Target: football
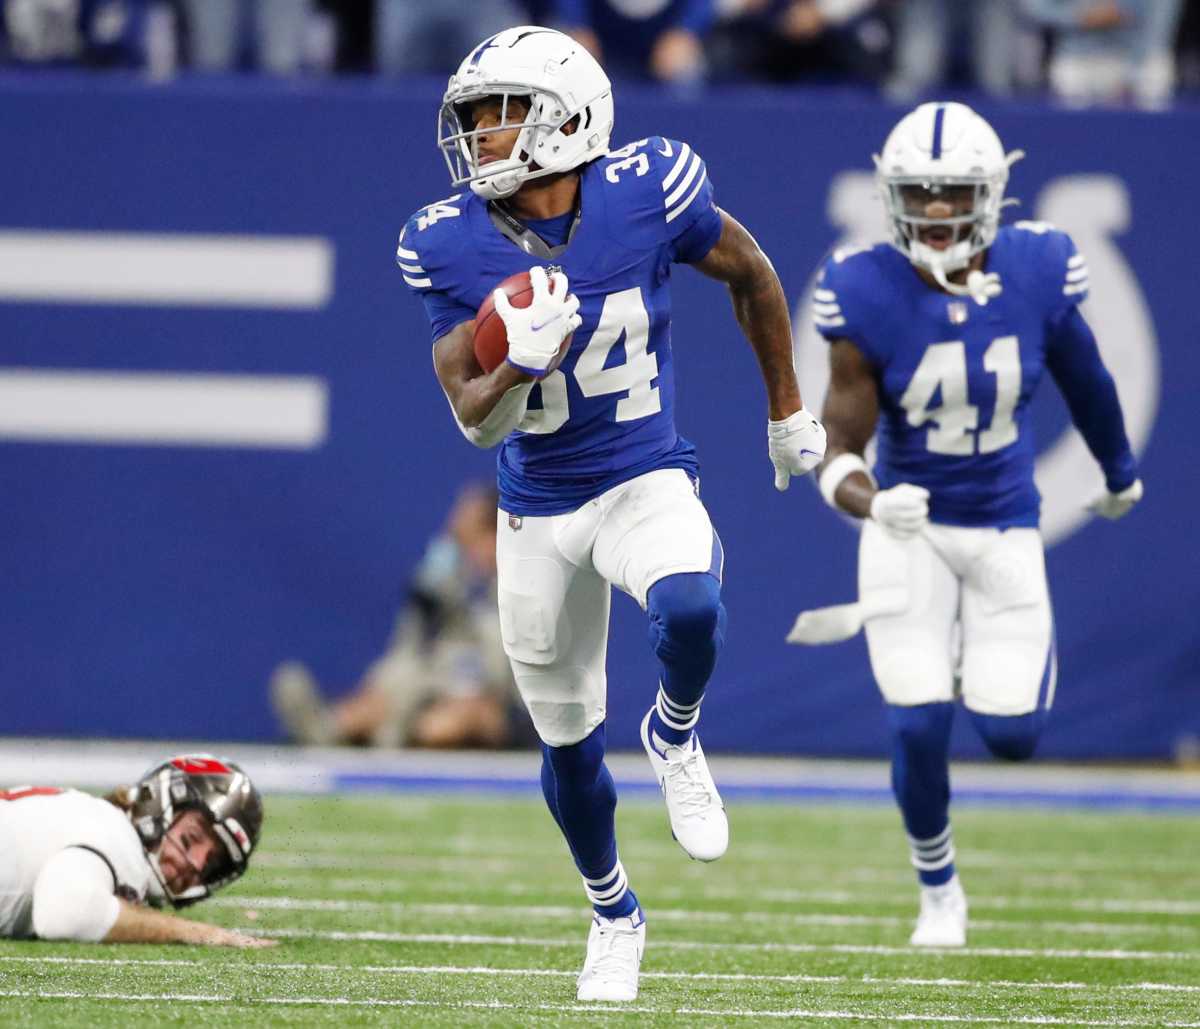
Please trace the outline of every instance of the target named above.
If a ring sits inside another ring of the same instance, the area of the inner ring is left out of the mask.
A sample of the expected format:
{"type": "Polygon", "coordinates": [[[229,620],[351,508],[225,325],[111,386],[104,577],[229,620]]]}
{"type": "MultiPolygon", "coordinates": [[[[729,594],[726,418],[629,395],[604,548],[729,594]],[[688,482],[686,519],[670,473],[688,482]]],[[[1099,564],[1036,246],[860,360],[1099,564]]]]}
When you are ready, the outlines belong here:
{"type": "MultiPolygon", "coordinates": [[[[474,349],[477,361],[484,372],[490,372],[504,362],[508,351],[508,342],[504,322],[494,309],[493,292],[489,292],[476,314],[474,333],[474,349]]],[[[528,307],[532,301],[533,291],[528,270],[510,276],[498,284],[497,288],[503,289],[513,307],[519,308],[528,307]]],[[[547,371],[552,371],[561,361],[571,344],[572,336],[567,336],[560,348],[558,356],[547,371]]]]}

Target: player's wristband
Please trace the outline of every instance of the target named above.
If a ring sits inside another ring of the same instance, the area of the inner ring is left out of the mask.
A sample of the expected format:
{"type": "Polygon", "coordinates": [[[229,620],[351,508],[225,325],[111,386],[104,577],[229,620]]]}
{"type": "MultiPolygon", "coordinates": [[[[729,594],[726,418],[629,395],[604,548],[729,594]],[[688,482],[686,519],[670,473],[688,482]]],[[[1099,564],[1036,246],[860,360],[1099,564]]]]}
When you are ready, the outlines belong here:
{"type": "Polygon", "coordinates": [[[828,505],[839,510],[834,499],[837,489],[846,477],[856,472],[862,472],[875,485],[875,479],[865,461],[860,455],[848,452],[837,456],[824,467],[819,476],[818,485],[823,498],[828,505]]]}

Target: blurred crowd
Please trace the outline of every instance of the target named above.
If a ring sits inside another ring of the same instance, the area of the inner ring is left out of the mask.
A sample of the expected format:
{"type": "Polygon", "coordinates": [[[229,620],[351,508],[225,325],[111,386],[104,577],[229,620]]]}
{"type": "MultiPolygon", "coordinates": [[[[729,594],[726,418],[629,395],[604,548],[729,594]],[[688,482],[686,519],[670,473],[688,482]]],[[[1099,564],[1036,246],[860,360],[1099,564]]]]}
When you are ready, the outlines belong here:
{"type": "Polygon", "coordinates": [[[674,89],[695,89],[707,82],[840,83],[869,86],[902,103],[940,89],[977,90],[999,97],[1048,91],[1068,105],[1127,104],[1153,108],[1169,103],[1178,91],[1200,91],[1200,0],[0,0],[0,63],[17,67],[71,66],[136,69],[157,80],[187,73],[258,73],[278,76],[448,74],[475,42],[506,26],[528,22],[552,25],[571,33],[601,58],[613,77],[656,81],[674,89]]]}

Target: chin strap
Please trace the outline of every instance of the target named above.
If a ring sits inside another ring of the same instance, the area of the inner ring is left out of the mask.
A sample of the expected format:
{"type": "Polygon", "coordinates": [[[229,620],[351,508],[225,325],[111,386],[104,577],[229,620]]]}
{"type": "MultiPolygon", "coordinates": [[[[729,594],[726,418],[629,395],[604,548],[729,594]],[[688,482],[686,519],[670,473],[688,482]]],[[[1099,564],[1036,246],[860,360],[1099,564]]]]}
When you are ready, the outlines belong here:
{"type": "Polygon", "coordinates": [[[949,281],[942,262],[932,262],[930,270],[941,287],[956,296],[970,296],[981,306],[986,306],[988,301],[1002,293],[1002,287],[999,275],[995,273],[985,273],[979,270],[972,270],[967,276],[965,286],[949,281]]]}

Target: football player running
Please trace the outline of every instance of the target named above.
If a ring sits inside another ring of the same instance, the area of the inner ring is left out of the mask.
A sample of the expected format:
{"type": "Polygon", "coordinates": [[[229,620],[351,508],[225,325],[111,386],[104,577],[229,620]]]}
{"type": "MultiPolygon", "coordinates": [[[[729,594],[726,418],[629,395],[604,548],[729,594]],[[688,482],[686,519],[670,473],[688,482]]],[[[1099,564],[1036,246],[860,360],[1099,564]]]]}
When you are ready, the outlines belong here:
{"type": "Polygon", "coordinates": [[[137,783],[101,798],[78,791],[44,787],[20,787],[0,792],[0,938],[33,938],[89,942],[164,943],[172,942],[240,947],[272,946],[274,942],[152,910],[167,903],[179,908],[203,899],[243,874],[262,827],[262,805],[259,793],[238,765],[206,755],[183,755],[153,768],[137,783]]]}
{"type": "Polygon", "coordinates": [[[687,263],[729,286],[736,317],[758,358],[767,393],[767,440],[777,488],[814,467],[824,453],[824,430],[802,404],[793,366],[786,299],[772,266],[745,228],[715,205],[704,162],[686,143],[655,136],[609,151],[614,111],[609,78],[583,47],[562,33],[525,25],[491,36],[468,55],[449,82],[441,113],[440,143],[459,194],[419,210],[402,231],[397,256],[405,281],[424,301],[432,326],[435,371],[463,434],[480,448],[498,445],[498,597],[504,641],[518,687],[543,744],[542,780],[546,801],[568,844],[594,912],[577,993],[580,1000],[629,1001],[636,997],[646,923],[619,856],[614,830],[615,789],[605,764],[606,652],[611,585],[633,597],[649,616],[651,644],[662,668],[657,696],[641,725],[642,740],[665,797],[672,832],[688,855],[707,862],[721,857],[728,844],[727,818],[695,732],[702,697],[723,640],[722,547],[696,491],[698,467],[693,445],[675,432],[669,281],[672,263],[687,263]],[[472,350],[475,312],[502,279],[529,270],[533,303],[515,309],[498,290],[494,302],[507,330],[507,361],[484,374],[472,350]],[[560,345],[573,333],[568,353],[557,366],[560,345]]]}
{"type": "Polygon", "coordinates": [[[920,946],[963,946],[966,938],[967,903],[955,869],[949,806],[948,744],[956,692],[991,754],[1014,761],[1031,757],[1055,695],[1056,669],[1051,608],[1044,565],[1028,403],[1045,369],[1061,389],[1073,420],[1103,471],[1107,489],[1092,509],[1110,520],[1125,515],[1143,494],[1116,390],[1079,306],[1088,293],[1088,267],[1068,236],[1041,222],[998,228],[1010,166],[1022,153],[1006,153],[991,126],[970,108],[957,103],[928,103],[898,122],[875,159],[880,190],[892,224],[892,244],[835,253],[825,265],[813,297],[816,326],[830,344],[831,381],[823,412],[830,445],[817,477],[822,496],[836,509],[864,519],[858,561],[859,603],[801,613],[789,640],[817,644],[847,637],[864,624],[871,666],[886,705],[892,743],[892,781],[920,885],[920,912],[910,943],[920,946]],[[878,446],[873,472],[863,456],[873,434],[878,446]]]}

